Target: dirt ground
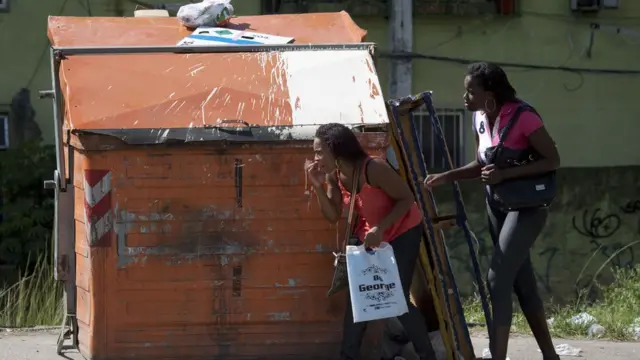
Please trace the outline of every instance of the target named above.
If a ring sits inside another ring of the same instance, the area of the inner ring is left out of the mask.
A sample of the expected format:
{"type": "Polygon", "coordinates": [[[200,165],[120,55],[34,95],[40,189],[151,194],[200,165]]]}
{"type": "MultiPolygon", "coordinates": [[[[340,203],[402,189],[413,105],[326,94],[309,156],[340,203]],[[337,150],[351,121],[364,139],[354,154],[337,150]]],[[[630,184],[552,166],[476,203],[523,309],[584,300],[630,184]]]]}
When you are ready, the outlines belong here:
{"type": "MultiPolygon", "coordinates": [[[[55,349],[56,335],[50,331],[34,331],[28,332],[6,331],[0,331],[0,360],[58,360],[62,358],[57,355],[55,349]]],[[[619,343],[603,341],[591,341],[555,339],[556,345],[565,344],[582,349],[579,359],[608,360],[625,360],[640,359],[640,343],[619,343]]],[[[511,360],[541,360],[542,358],[533,339],[528,337],[513,337],[510,342],[509,356],[511,360]]],[[[484,336],[477,334],[472,339],[477,355],[481,356],[482,350],[488,346],[488,339],[484,336]]],[[[83,358],[76,352],[65,353],[67,359],[78,360],[83,358]]],[[[562,357],[568,360],[576,357],[562,357]]]]}

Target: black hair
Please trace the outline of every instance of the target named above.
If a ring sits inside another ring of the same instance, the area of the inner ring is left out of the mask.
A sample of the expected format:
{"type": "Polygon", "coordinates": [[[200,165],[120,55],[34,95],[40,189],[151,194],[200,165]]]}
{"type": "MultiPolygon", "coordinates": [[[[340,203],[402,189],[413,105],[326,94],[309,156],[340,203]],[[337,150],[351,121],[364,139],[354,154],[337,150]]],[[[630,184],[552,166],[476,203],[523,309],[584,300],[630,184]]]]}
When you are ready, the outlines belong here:
{"type": "Polygon", "coordinates": [[[477,62],[472,64],[468,68],[467,75],[476,80],[481,87],[486,91],[490,91],[494,94],[496,102],[500,105],[502,105],[508,102],[517,101],[516,91],[510,83],[506,74],[502,68],[495,64],[484,62],[477,62]]]}
{"type": "Polygon", "coordinates": [[[366,152],[358,140],[353,131],[343,124],[335,123],[328,123],[320,126],[316,129],[315,137],[324,142],[335,159],[342,159],[354,163],[368,156],[366,152]]]}

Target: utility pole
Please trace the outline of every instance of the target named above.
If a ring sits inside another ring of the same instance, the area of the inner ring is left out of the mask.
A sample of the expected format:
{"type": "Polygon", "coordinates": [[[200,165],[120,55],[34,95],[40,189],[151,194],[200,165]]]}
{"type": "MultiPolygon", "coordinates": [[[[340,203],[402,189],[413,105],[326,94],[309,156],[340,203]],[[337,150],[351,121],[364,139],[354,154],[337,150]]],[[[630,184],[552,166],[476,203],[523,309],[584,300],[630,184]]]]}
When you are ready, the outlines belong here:
{"type": "MultiPolygon", "coordinates": [[[[391,0],[390,18],[389,23],[390,46],[393,54],[402,53],[412,53],[413,31],[413,27],[412,0],[391,0]]],[[[412,59],[409,57],[402,57],[394,56],[391,58],[390,77],[390,85],[389,94],[390,98],[397,98],[407,96],[412,93],[412,59]]]]}

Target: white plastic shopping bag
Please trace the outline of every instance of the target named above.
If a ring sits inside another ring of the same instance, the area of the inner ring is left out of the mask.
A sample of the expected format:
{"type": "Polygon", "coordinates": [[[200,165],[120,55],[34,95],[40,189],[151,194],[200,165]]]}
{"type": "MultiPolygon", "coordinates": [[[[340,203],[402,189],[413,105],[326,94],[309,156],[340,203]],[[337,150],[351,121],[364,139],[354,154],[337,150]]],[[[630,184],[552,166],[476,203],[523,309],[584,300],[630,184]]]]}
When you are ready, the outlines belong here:
{"type": "Polygon", "coordinates": [[[178,9],[177,17],[184,25],[191,28],[195,28],[203,26],[225,26],[234,15],[234,9],[231,4],[231,0],[203,0],[203,2],[186,4],[178,9]]]}
{"type": "Polygon", "coordinates": [[[390,244],[383,242],[377,249],[367,252],[364,246],[346,246],[347,269],[354,322],[363,322],[399,316],[409,311],[405,299],[396,261],[393,250],[390,244]]]}

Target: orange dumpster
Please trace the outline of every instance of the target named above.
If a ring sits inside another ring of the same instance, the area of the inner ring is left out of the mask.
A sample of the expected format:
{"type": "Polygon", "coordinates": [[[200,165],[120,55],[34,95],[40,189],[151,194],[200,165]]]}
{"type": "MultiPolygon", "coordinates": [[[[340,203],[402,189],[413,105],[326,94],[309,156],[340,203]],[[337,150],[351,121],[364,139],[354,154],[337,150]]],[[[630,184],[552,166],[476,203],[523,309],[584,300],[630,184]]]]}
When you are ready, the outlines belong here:
{"type": "Polygon", "coordinates": [[[323,123],[340,122],[354,128],[369,151],[383,154],[388,142],[386,128],[388,119],[373,61],[373,45],[361,44],[366,33],[343,13],[238,17],[229,25],[269,34],[295,37],[297,45],[280,49],[188,54],[154,50],[150,47],[171,47],[190,33],[173,18],[49,17],[48,34],[51,40],[58,154],[56,228],[57,277],[66,282],[67,310],[74,333],[74,344],[87,359],[255,358],[268,359],[337,358],[345,301],[344,297],[325,297],[332,278],[332,256],[339,231],[322,218],[315,200],[306,195],[303,161],[312,156],[311,142],[316,128],[323,123]],[[345,45],[325,46],[303,45],[328,43],[345,45]]]}

